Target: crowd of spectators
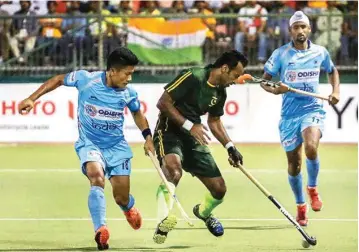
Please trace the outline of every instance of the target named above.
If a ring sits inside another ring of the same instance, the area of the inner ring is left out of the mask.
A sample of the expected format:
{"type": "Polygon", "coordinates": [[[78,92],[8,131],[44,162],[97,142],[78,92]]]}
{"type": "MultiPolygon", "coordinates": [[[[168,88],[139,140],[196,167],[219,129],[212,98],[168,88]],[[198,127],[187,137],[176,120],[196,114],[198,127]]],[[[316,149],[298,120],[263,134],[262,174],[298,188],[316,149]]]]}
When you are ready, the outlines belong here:
{"type": "MultiPolygon", "coordinates": [[[[231,1],[227,0],[195,1],[190,0],[178,1],[126,1],[122,0],[100,1],[7,1],[0,1],[0,17],[8,17],[0,19],[0,64],[14,56],[17,60],[17,64],[28,64],[27,55],[31,55],[34,48],[41,48],[36,52],[42,54],[37,59],[36,65],[59,65],[68,64],[68,60],[74,58],[74,51],[82,65],[96,64],[100,31],[104,32],[103,40],[104,56],[117,46],[126,44],[126,30],[122,27],[128,20],[120,17],[109,17],[104,19],[100,28],[96,18],[78,18],[77,14],[97,14],[101,11],[101,15],[118,14],[138,14],[159,15],[163,13],[182,14],[189,14],[198,13],[208,16],[214,13],[223,14],[231,13],[237,14],[237,18],[216,18],[210,17],[202,19],[208,30],[203,48],[203,56],[206,63],[212,61],[223,50],[233,48],[251,55],[250,64],[254,65],[263,64],[274,49],[290,41],[290,35],[288,29],[288,18],[282,14],[291,15],[297,10],[302,10],[311,17],[312,27],[311,41],[329,48],[337,64],[357,64],[358,48],[358,1],[231,1]],[[329,19],[325,16],[315,16],[327,12],[337,14],[329,19]],[[65,14],[66,18],[51,17],[55,14],[65,14]],[[21,14],[26,17],[16,18],[15,14],[21,14]],[[48,17],[37,18],[38,15],[49,15],[48,17]],[[276,14],[272,16],[267,17],[267,14],[276,14]],[[350,17],[346,14],[355,14],[350,17]],[[254,15],[246,18],[245,15],[254,15]]],[[[165,18],[172,20],[176,18],[165,18]]]]}

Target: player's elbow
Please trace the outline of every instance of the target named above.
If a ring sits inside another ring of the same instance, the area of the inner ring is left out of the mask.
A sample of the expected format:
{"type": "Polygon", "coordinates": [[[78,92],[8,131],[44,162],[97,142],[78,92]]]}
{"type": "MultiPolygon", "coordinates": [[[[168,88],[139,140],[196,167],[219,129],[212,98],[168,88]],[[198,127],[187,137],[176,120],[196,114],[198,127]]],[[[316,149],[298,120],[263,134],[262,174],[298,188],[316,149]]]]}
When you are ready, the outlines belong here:
{"type": "Polygon", "coordinates": [[[171,102],[168,98],[169,96],[166,92],[164,93],[163,94],[159,100],[157,104],[157,108],[161,111],[159,112],[166,112],[168,109],[168,105],[172,103],[171,102]]]}
{"type": "Polygon", "coordinates": [[[166,107],[165,104],[165,103],[162,99],[161,97],[157,103],[157,107],[160,111],[161,112],[165,112],[166,107]]]}

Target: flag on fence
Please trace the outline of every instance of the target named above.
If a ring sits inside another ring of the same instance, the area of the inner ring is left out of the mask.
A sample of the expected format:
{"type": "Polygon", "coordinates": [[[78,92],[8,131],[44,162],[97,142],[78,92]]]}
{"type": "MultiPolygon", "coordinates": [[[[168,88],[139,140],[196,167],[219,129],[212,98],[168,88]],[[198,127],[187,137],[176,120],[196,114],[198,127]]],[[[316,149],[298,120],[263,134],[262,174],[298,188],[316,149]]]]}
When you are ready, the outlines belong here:
{"type": "Polygon", "coordinates": [[[163,19],[149,18],[137,18],[129,20],[129,31],[127,41],[128,48],[132,50],[139,58],[143,62],[154,64],[171,64],[194,63],[202,63],[202,49],[201,47],[205,41],[207,28],[201,19],[196,18],[174,21],[164,21],[163,19]]]}

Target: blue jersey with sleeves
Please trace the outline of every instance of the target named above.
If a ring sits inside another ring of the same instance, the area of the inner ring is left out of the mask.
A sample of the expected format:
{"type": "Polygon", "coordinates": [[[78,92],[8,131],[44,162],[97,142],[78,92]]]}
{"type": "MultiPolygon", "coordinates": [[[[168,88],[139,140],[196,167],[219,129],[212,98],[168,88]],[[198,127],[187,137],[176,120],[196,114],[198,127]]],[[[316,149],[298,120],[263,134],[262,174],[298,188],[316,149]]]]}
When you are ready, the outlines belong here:
{"type": "MultiPolygon", "coordinates": [[[[299,50],[294,47],[293,42],[291,42],[275,50],[264,66],[264,71],[274,77],[279,73],[281,82],[285,83],[290,87],[314,93],[318,93],[320,72],[321,69],[328,73],[333,73],[334,65],[327,50],[323,47],[312,43],[308,39],[308,48],[305,50],[299,50]]],[[[322,110],[324,102],[319,99],[289,92],[283,94],[282,109],[281,114],[283,118],[300,116],[308,113],[322,110]]]]}
{"type": "Polygon", "coordinates": [[[106,85],[106,74],[104,71],[90,72],[84,70],[80,70],[69,73],[65,76],[64,85],[78,88],[78,118],[79,138],[85,140],[89,140],[100,148],[109,148],[125,140],[123,135],[124,113],[126,105],[132,113],[140,110],[140,103],[136,91],[128,87],[122,89],[118,88],[111,88],[106,85]]]}

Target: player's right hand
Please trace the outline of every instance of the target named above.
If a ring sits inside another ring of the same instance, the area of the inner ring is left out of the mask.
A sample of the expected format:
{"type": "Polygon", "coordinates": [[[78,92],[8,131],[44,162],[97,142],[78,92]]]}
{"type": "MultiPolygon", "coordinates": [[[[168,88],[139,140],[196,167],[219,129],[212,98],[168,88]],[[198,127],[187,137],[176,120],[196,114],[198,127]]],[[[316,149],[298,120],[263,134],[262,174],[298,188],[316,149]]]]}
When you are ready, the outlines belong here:
{"type": "Polygon", "coordinates": [[[194,124],[191,129],[190,132],[191,135],[202,145],[208,145],[208,140],[211,140],[206,131],[208,131],[208,129],[205,125],[201,124],[194,124]]]}
{"type": "Polygon", "coordinates": [[[243,157],[241,153],[233,146],[229,148],[228,149],[228,153],[229,157],[228,160],[231,165],[235,167],[239,167],[239,164],[243,165],[243,157]]]}
{"type": "Polygon", "coordinates": [[[276,95],[285,93],[289,91],[289,90],[288,86],[282,85],[282,83],[280,82],[278,87],[274,87],[266,85],[266,83],[264,82],[259,85],[264,89],[264,90],[268,92],[276,95]]]}
{"type": "Polygon", "coordinates": [[[19,103],[18,108],[18,110],[19,114],[24,115],[29,113],[34,106],[34,101],[29,98],[27,98],[25,99],[19,103]]]}

